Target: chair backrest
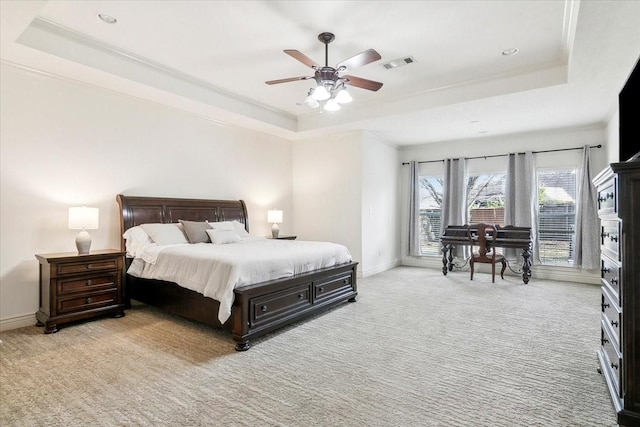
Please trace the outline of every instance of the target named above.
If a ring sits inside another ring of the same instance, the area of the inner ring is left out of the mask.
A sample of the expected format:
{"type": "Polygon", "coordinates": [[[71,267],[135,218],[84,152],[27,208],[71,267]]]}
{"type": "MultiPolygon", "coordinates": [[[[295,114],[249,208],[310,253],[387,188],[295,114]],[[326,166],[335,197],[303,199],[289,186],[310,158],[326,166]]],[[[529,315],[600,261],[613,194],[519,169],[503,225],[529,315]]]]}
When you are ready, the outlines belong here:
{"type": "MultiPolygon", "coordinates": [[[[487,252],[492,251],[491,257],[495,258],[496,253],[494,249],[494,245],[497,235],[497,229],[495,225],[480,223],[474,226],[477,231],[477,241],[480,257],[488,257],[487,252]],[[490,241],[489,245],[487,245],[487,241],[490,241]]],[[[472,227],[468,227],[468,236],[471,241],[472,251],[472,257],[473,253],[474,237],[471,231],[472,227]]]]}

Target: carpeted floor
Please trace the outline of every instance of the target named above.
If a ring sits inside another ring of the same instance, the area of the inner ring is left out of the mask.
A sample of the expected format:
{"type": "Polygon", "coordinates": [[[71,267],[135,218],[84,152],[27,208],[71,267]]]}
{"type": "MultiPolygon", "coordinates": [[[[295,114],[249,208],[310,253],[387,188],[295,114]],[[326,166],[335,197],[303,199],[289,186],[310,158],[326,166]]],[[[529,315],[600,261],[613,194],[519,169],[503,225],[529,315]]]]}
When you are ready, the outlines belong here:
{"type": "Polygon", "coordinates": [[[535,280],[525,285],[513,275],[492,285],[488,274],[477,274],[472,282],[464,271],[443,276],[438,270],[401,267],[360,280],[358,302],[345,304],[325,314],[259,339],[248,352],[235,352],[229,334],[163,314],[148,306],[136,305],[122,319],[103,319],[62,328],[58,333],[45,336],[37,326],[0,333],[0,425],[5,426],[395,426],[615,426],[615,417],[602,377],[596,372],[599,337],[599,290],[597,286],[535,280]]]}

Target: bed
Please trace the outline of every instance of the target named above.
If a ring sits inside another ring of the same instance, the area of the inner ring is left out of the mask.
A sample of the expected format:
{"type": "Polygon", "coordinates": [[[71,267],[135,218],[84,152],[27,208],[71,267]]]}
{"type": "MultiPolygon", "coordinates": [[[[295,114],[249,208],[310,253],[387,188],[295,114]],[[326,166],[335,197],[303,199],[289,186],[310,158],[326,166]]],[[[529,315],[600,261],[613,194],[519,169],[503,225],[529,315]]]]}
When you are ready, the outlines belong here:
{"type": "MultiPolygon", "coordinates": [[[[356,280],[357,262],[351,261],[281,278],[243,285],[233,289],[233,299],[230,318],[221,323],[218,314],[221,308],[220,302],[195,291],[164,280],[146,279],[125,274],[124,298],[129,307],[131,299],[157,307],[169,313],[218,328],[230,329],[237,351],[249,350],[253,339],[305,318],[315,315],[345,302],[356,302],[357,284],[356,280]]],[[[130,229],[143,224],[171,224],[180,221],[206,221],[210,223],[226,221],[236,221],[244,225],[244,230],[249,231],[246,204],[241,200],[214,200],[127,196],[119,194],[116,198],[120,208],[121,236],[130,229]]],[[[129,269],[133,260],[127,257],[125,264],[125,272],[129,269]]],[[[125,251],[125,238],[120,243],[125,251]]]]}

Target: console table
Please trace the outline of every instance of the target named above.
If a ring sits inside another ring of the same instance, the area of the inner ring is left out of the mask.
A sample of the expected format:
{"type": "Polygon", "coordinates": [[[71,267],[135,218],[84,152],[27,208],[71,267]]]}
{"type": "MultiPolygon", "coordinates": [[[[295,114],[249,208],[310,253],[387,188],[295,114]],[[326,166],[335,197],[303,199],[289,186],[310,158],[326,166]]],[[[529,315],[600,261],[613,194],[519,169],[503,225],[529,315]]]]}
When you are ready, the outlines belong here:
{"type": "MultiPolygon", "coordinates": [[[[531,276],[531,227],[518,227],[509,225],[504,227],[496,226],[497,230],[497,236],[494,247],[506,248],[521,249],[523,258],[522,271],[523,283],[528,283],[531,276]]],[[[446,275],[448,271],[452,271],[454,267],[453,258],[453,251],[458,246],[471,246],[473,239],[477,239],[477,227],[474,225],[452,225],[447,226],[441,238],[441,251],[443,254],[443,274],[446,275]],[[469,232],[471,232],[472,238],[469,237],[469,232]]]]}

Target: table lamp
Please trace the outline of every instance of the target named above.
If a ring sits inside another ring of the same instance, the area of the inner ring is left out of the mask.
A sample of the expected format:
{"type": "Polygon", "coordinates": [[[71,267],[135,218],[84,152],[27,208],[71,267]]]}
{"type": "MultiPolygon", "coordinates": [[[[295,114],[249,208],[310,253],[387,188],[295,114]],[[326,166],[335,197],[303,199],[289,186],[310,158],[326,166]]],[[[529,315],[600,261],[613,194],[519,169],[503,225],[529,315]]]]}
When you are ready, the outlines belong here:
{"type": "Polygon", "coordinates": [[[283,222],[283,210],[268,210],[268,222],[273,224],[272,227],[272,237],[277,240],[279,233],[279,229],[278,224],[283,222]]]}
{"type": "Polygon", "coordinates": [[[76,238],[76,246],[79,254],[88,254],[91,246],[91,238],[86,229],[98,229],[99,217],[99,209],[83,206],[81,207],[69,207],[68,224],[68,228],[74,230],[81,230],[76,238]]]}

